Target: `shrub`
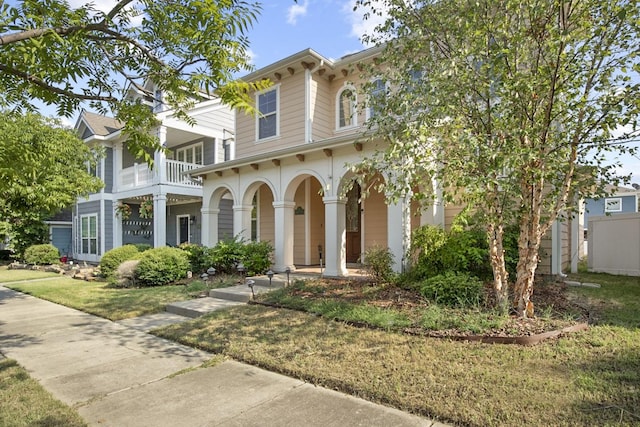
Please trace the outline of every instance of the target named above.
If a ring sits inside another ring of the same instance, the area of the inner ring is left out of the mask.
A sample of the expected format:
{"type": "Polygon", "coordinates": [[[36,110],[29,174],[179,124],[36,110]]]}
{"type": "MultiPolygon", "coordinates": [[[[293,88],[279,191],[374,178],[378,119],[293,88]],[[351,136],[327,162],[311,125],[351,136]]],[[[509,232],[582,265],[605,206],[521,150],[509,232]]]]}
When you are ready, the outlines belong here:
{"type": "Polygon", "coordinates": [[[362,262],[362,264],[367,273],[377,281],[388,282],[392,276],[393,256],[393,255],[389,249],[378,246],[374,246],[365,250],[362,262]]]}
{"type": "Polygon", "coordinates": [[[267,271],[272,264],[272,258],[273,248],[269,242],[263,241],[253,241],[244,245],[242,249],[243,253],[241,260],[245,266],[248,275],[254,275],[261,274],[267,271]]]}
{"type": "Polygon", "coordinates": [[[137,244],[133,244],[138,250],[140,252],[144,252],[152,248],[153,246],[149,244],[145,243],[135,243],[137,244]]]}
{"type": "Polygon", "coordinates": [[[140,257],[140,261],[136,269],[135,274],[136,281],[139,286],[159,286],[169,284],[185,277],[190,266],[187,253],[181,249],[166,247],[160,247],[143,252],[140,257]]]}
{"type": "Polygon", "coordinates": [[[211,263],[209,251],[209,248],[200,245],[188,243],[184,243],[179,246],[179,248],[186,252],[190,263],[192,273],[199,274],[205,272],[208,268],[212,266],[211,263]]]}
{"type": "Polygon", "coordinates": [[[450,271],[427,279],[421,284],[420,291],[423,296],[429,300],[439,304],[450,306],[469,306],[478,305],[482,300],[483,284],[477,277],[464,273],[450,271]]]}
{"type": "Polygon", "coordinates": [[[236,238],[234,239],[229,239],[218,242],[218,244],[209,250],[209,260],[211,265],[220,273],[232,274],[237,273],[236,268],[236,264],[241,261],[245,252],[243,246],[243,242],[236,238]]]}
{"type": "Polygon", "coordinates": [[[134,245],[129,244],[112,249],[108,251],[101,257],[100,266],[101,275],[104,277],[108,277],[112,275],[123,262],[136,258],[139,254],[138,248],[134,245]]]}
{"type": "Polygon", "coordinates": [[[24,259],[25,263],[30,264],[39,265],[58,264],[60,256],[57,248],[51,244],[40,244],[36,245],[32,245],[25,249],[24,254],[24,259]]]}

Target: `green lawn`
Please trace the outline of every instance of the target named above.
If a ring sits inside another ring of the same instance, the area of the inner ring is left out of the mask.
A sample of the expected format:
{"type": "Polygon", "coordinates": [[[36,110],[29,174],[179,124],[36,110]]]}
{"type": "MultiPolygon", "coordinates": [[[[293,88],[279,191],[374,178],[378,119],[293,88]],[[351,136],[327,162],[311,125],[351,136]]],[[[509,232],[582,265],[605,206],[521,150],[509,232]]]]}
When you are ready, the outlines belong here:
{"type": "Polygon", "coordinates": [[[105,282],[89,282],[63,277],[54,278],[50,280],[27,282],[16,282],[14,277],[22,277],[16,280],[24,280],[22,270],[0,270],[0,276],[9,288],[106,318],[114,321],[163,311],[168,303],[185,300],[191,297],[184,286],[166,286],[131,289],[109,288],[105,282]]]}
{"type": "Polygon", "coordinates": [[[41,387],[39,383],[29,377],[28,373],[13,360],[0,358],[0,425],[4,427],[74,427],[87,426],[76,411],[56,399],[49,393],[41,387]]]}
{"type": "Polygon", "coordinates": [[[637,305],[640,300],[640,283],[638,279],[601,275],[587,275],[580,280],[601,283],[602,289],[571,289],[577,299],[595,304],[597,318],[601,322],[586,331],[530,347],[481,344],[411,336],[398,333],[358,328],[302,312],[258,306],[243,306],[156,331],[159,335],[314,383],[457,425],[492,426],[526,425],[531,426],[640,426],[640,312],[637,305]]]}
{"type": "Polygon", "coordinates": [[[38,279],[60,276],[55,273],[46,273],[41,271],[33,270],[10,270],[5,267],[0,267],[0,283],[9,282],[38,279]]]}

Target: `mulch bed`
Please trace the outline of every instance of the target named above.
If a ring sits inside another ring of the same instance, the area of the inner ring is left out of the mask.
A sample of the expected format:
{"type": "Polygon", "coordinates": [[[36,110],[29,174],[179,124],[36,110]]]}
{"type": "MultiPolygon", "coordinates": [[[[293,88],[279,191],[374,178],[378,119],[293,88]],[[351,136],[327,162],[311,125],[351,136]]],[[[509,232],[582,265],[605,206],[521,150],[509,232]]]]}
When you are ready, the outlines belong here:
{"type": "MultiPolygon", "coordinates": [[[[493,343],[531,345],[550,338],[556,338],[565,334],[587,329],[589,316],[588,309],[578,304],[570,298],[565,283],[547,282],[539,281],[535,286],[535,293],[533,299],[538,314],[545,315],[524,320],[512,314],[502,328],[489,330],[480,335],[459,329],[435,330],[427,330],[417,327],[404,329],[403,332],[414,335],[493,343]]],[[[337,299],[356,304],[364,303],[383,308],[388,308],[409,314],[428,307],[431,303],[424,299],[417,291],[391,286],[380,287],[369,281],[361,280],[325,279],[312,281],[313,291],[293,288],[289,290],[292,295],[304,298],[319,299],[337,299]]],[[[493,291],[489,285],[485,290],[487,312],[492,303],[493,291]]],[[[351,322],[354,326],[363,327],[368,326],[357,322],[351,322]]]]}

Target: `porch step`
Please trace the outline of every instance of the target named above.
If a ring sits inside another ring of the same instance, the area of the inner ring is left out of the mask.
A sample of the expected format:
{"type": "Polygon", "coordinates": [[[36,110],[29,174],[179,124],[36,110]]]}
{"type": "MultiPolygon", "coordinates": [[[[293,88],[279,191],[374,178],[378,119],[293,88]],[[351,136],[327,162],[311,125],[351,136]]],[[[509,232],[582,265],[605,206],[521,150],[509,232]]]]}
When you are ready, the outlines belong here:
{"type": "Polygon", "coordinates": [[[199,317],[213,311],[231,307],[234,306],[244,304],[241,302],[232,300],[207,297],[168,304],[165,308],[166,312],[175,314],[186,317],[193,318],[199,317]]]}

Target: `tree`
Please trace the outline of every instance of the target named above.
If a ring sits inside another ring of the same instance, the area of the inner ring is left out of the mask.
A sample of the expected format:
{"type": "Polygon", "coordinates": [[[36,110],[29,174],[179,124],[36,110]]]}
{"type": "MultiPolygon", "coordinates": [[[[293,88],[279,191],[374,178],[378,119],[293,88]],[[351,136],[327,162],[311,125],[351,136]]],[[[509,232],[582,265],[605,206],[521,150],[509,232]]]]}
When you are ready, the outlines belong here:
{"type": "Polygon", "coordinates": [[[38,243],[42,236],[42,220],[73,204],[80,197],[99,190],[103,185],[101,180],[89,172],[95,170],[99,154],[93,151],[70,130],[63,128],[59,122],[31,113],[25,115],[4,112],[0,114],[0,220],[10,224],[13,244],[18,243],[18,252],[30,244],[38,243]]]}
{"type": "Polygon", "coordinates": [[[153,113],[141,102],[127,98],[128,90],[137,90],[149,99],[168,104],[178,117],[191,122],[185,111],[196,101],[215,95],[230,106],[253,111],[248,89],[263,87],[265,83],[251,85],[232,80],[235,73],[249,69],[246,32],[257,16],[260,6],[244,1],[233,0],[217,1],[183,0],[112,0],[113,6],[108,12],[97,10],[92,2],[72,9],[66,0],[24,0],[12,5],[0,2],[0,104],[22,110],[34,111],[33,101],[38,100],[48,105],[55,105],[60,116],[70,116],[84,103],[103,113],[109,112],[126,126],[122,129],[128,136],[127,143],[131,152],[151,162],[151,153],[159,147],[157,139],[148,132],[156,123],[153,113]],[[147,81],[153,82],[163,94],[161,101],[144,86],[147,81]]]}
{"type": "Polygon", "coordinates": [[[468,205],[486,227],[497,300],[504,310],[508,309],[509,276],[505,267],[503,232],[513,222],[520,228],[514,304],[520,317],[533,315],[532,296],[541,240],[556,220],[573,213],[575,196],[603,194],[603,183],[620,181],[615,175],[616,164],[606,164],[606,152],[624,152],[630,149],[620,142],[634,134],[640,105],[638,3],[626,0],[529,0],[427,0],[419,1],[389,0],[382,2],[359,0],[357,6],[387,19],[365,38],[366,42],[386,45],[376,64],[382,64],[368,69],[368,77],[382,78],[388,87],[387,95],[368,98],[378,113],[369,121],[372,137],[386,140],[389,147],[364,161],[360,168],[384,170],[400,179],[386,181],[386,192],[395,197],[427,197],[426,192],[411,194],[418,185],[428,189],[432,178],[436,178],[448,198],[468,205]],[[621,128],[630,130],[617,138],[612,135],[621,128]],[[392,173],[402,164],[402,174],[392,173]]]}

